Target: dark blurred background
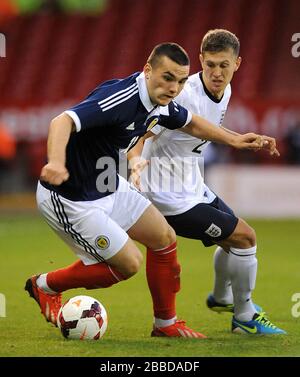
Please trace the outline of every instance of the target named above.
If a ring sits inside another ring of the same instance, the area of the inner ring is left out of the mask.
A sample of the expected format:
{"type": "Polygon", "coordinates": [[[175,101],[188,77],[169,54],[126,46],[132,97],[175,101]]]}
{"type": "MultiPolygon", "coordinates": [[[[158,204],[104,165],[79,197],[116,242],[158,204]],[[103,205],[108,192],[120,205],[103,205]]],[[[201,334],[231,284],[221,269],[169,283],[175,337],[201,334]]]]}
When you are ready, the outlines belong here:
{"type": "Polygon", "coordinates": [[[256,166],[275,166],[283,168],[293,165],[292,175],[299,175],[300,157],[300,55],[300,46],[296,45],[300,38],[300,0],[294,0],[110,0],[0,0],[0,31],[2,35],[2,56],[0,60],[0,192],[5,193],[33,192],[46,155],[46,139],[50,120],[69,106],[81,100],[103,80],[123,77],[141,69],[153,47],[157,44],[166,41],[173,41],[182,45],[191,57],[191,73],[200,70],[198,57],[201,39],[208,30],[214,28],[227,28],[240,38],[243,62],[232,83],[233,94],[225,121],[227,127],[240,132],[255,131],[276,137],[282,156],[275,160],[264,153],[237,152],[220,146],[212,146],[207,153],[208,166],[215,164],[244,164],[256,166]],[[3,46],[5,36],[5,54],[3,46]]]}

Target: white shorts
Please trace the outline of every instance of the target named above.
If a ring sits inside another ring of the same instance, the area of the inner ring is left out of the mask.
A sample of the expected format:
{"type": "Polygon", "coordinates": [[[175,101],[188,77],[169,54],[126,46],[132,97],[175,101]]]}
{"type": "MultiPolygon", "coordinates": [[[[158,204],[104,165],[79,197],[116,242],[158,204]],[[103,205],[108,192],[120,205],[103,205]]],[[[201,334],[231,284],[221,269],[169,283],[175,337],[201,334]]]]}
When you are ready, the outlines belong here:
{"type": "Polygon", "coordinates": [[[110,258],[120,250],[128,240],[127,230],[133,226],[151,203],[148,199],[145,198],[123,178],[119,176],[119,186],[117,191],[110,195],[100,199],[92,201],[71,201],[45,188],[39,182],[36,195],[38,208],[45,218],[47,222],[53,229],[70,247],[73,251],[82,261],[86,265],[102,262],[110,258]]]}

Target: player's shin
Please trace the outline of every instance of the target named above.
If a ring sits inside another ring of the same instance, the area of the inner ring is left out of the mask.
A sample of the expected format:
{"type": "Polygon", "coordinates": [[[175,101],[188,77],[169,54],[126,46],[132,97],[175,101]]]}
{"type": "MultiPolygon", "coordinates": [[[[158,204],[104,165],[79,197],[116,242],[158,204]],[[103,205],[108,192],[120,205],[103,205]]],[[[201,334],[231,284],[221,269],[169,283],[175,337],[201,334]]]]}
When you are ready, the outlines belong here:
{"type": "Polygon", "coordinates": [[[41,284],[40,288],[50,291],[49,289],[55,292],[62,292],[69,289],[83,287],[87,289],[105,288],[117,283],[122,280],[125,280],[123,275],[105,263],[98,263],[91,265],[84,265],[81,261],[77,261],[69,266],[46,274],[45,279],[41,279],[37,284],[41,284]]]}
{"type": "Polygon", "coordinates": [[[229,268],[232,286],[232,290],[234,299],[234,317],[240,321],[247,321],[251,320],[256,311],[251,299],[251,293],[255,286],[257,267],[256,251],[257,247],[256,246],[246,249],[230,248],[229,259],[229,268]]]}
{"type": "Polygon", "coordinates": [[[215,275],[213,295],[214,299],[219,303],[224,304],[233,304],[233,297],[231,283],[229,268],[229,254],[221,247],[217,247],[214,256],[214,267],[215,275]]]}
{"type": "Polygon", "coordinates": [[[147,249],[147,253],[146,270],[148,285],[152,296],[155,320],[156,326],[161,327],[168,326],[175,322],[176,318],[176,307],[175,309],[176,294],[180,288],[180,266],[177,261],[176,242],[163,249],[156,250],[147,249]]]}

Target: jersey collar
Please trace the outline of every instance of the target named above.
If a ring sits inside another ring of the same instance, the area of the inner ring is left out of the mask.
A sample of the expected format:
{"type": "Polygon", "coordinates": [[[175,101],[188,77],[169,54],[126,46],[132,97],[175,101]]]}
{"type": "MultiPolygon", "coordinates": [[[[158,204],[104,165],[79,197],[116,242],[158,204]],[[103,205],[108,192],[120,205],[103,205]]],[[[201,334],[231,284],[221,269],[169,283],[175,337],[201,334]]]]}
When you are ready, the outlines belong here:
{"type": "Polygon", "coordinates": [[[139,96],[142,103],[146,109],[149,113],[156,107],[158,107],[156,105],[154,106],[151,101],[149,96],[148,91],[146,84],[146,81],[145,76],[143,71],[136,79],[138,87],[139,92],[139,96]]]}
{"type": "Polygon", "coordinates": [[[203,73],[201,72],[203,71],[199,72],[199,77],[202,83],[204,90],[206,94],[212,101],[216,103],[220,103],[222,100],[224,96],[225,90],[221,98],[219,99],[211,94],[205,85],[203,78],[203,73]]]}

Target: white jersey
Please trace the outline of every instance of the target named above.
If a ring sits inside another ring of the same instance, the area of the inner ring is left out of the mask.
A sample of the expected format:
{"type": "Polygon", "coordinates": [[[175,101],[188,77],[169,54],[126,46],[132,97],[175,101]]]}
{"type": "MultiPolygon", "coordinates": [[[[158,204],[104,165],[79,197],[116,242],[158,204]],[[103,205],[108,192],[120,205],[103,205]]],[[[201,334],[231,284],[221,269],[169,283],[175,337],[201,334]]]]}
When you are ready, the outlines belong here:
{"type": "MultiPolygon", "coordinates": [[[[211,202],[216,197],[205,185],[200,169],[201,157],[202,152],[210,142],[205,140],[198,139],[179,130],[174,130],[164,129],[158,125],[150,130],[157,135],[146,140],[143,151],[143,157],[150,160],[149,168],[145,169],[141,177],[141,184],[142,190],[145,194],[162,213],[167,216],[183,213],[187,211],[199,203],[206,202],[211,202]]],[[[179,96],[174,100],[187,109],[192,113],[199,115],[217,126],[221,125],[223,121],[231,95],[231,87],[229,83],[225,89],[223,97],[219,101],[210,94],[203,84],[201,73],[197,73],[190,76],[179,96]]]]}

